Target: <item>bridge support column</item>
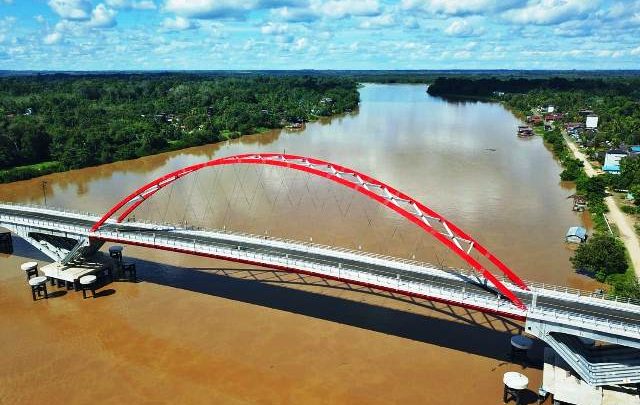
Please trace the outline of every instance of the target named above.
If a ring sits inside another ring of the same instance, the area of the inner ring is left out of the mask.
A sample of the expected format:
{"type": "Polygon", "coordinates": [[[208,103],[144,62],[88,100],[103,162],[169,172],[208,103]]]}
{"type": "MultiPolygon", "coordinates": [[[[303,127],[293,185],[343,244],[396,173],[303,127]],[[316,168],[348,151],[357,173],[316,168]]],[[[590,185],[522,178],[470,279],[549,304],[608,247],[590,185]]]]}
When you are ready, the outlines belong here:
{"type": "Polygon", "coordinates": [[[1,232],[0,235],[0,253],[11,254],[13,253],[13,249],[12,238],[11,233],[7,231],[8,232],[1,232]]]}

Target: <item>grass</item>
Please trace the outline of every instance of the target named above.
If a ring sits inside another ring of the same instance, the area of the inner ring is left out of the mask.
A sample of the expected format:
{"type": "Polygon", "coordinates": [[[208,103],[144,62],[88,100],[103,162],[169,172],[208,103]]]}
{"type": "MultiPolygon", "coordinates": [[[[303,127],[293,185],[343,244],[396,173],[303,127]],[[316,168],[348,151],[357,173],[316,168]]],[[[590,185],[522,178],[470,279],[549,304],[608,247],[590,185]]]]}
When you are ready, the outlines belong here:
{"type": "Polygon", "coordinates": [[[19,166],[12,168],[13,169],[4,170],[2,171],[19,170],[38,170],[40,171],[49,170],[56,167],[61,163],[57,161],[48,161],[46,162],[42,162],[29,165],[19,166]]]}

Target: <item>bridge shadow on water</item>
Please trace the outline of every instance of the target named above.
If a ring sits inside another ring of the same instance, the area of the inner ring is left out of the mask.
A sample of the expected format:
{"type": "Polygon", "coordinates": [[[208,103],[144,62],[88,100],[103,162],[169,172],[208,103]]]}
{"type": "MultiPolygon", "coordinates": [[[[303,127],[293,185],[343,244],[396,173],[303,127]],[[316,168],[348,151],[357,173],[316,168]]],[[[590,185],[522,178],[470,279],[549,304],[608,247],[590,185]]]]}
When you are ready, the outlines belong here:
{"type": "MultiPolygon", "coordinates": [[[[185,268],[138,260],[138,277],[141,282],[147,282],[247,303],[307,316],[408,339],[494,359],[502,362],[498,367],[510,364],[510,337],[521,332],[524,325],[509,319],[432,302],[321,279],[316,277],[269,270],[220,268],[185,268]],[[410,305],[403,309],[382,306],[383,302],[364,302],[371,296],[394,300],[410,305]],[[323,287],[347,296],[341,297],[319,293],[317,287],[323,287]],[[434,317],[424,313],[432,311],[440,316],[434,317]],[[421,313],[410,312],[414,305],[421,313]]],[[[542,344],[537,341],[529,355],[529,359],[522,367],[542,368],[542,344]]]]}

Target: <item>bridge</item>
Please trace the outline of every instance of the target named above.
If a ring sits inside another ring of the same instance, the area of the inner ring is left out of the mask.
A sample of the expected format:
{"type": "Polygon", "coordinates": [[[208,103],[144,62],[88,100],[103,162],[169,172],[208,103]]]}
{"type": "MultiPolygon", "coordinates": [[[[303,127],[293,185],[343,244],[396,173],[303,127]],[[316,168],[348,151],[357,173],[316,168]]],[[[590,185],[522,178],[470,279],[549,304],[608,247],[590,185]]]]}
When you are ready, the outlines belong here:
{"type": "Polygon", "coordinates": [[[102,216],[44,207],[5,203],[0,205],[0,225],[26,240],[53,260],[64,263],[92,256],[106,241],[232,261],[318,277],[453,305],[524,322],[526,332],[546,342],[588,383],[595,386],[640,383],[640,303],[568,288],[524,281],[476,240],[430,208],[386,184],[349,168],[313,158],[282,154],[246,154],[215,159],[169,173],[143,186],[121,200],[102,216]],[[471,270],[454,269],[416,261],[330,246],[222,230],[196,229],[131,220],[130,215],[163,188],[200,170],[217,166],[245,164],[274,166],[309,173],[343,185],[387,207],[425,231],[469,264],[471,270]],[[593,348],[580,338],[601,342],[593,348]]]}

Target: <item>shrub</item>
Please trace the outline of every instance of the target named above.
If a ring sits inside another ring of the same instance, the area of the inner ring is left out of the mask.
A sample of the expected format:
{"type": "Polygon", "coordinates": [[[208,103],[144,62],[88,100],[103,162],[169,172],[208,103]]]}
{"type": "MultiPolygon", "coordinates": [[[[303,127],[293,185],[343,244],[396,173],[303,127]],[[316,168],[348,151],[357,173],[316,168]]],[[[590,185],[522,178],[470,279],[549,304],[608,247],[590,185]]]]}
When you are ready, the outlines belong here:
{"type": "Polygon", "coordinates": [[[624,245],[614,237],[607,235],[595,235],[585,243],[579,246],[574,256],[570,259],[575,269],[588,272],[595,276],[598,281],[604,282],[609,275],[623,273],[627,270],[628,266],[624,245]]]}

